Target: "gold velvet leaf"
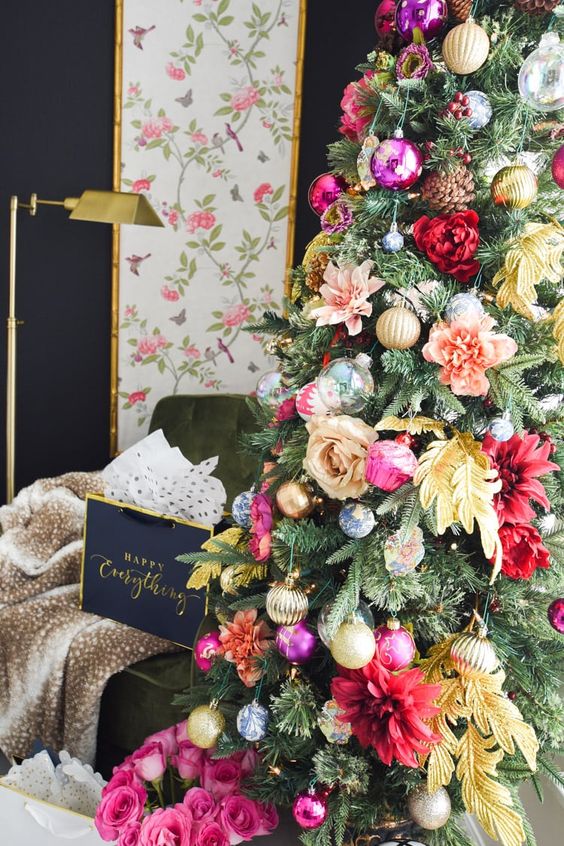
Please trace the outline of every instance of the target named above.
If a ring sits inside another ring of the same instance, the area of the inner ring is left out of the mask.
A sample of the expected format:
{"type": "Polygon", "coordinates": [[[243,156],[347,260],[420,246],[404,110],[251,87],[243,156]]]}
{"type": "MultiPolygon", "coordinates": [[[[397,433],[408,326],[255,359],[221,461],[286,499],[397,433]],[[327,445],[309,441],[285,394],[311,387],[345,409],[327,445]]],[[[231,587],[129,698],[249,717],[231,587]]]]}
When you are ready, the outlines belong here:
{"type": "Polygon", "coordinates": [[[233,547],[237,547],[241,541],[243,534],[242,528],[232,527],[202,543],[202,550],[211,553],[218,553],[218,559],[210,561],[197,561],[193,566],[193,571],[187,583],[187,588],[192,588],[197,590],[206,587],[210,581],[219,578],[223,565],[219,557],[223,551],[214,541],[220,541],[233,547]]]}
{"type": "Polygon", "coordinates": [[[437,438],[442,439],[446,437],[444,433],[444,424],[431,418],[421,416],[417,416],[409,418],[399,418],[395,416],[389,416],[384,418],[374,427],[376,431],[390,430],[395,431],[406,431],[412,435],[419,435],[425,432],[433,432],[437,438]]]}
{"type": "Polygon", "coordinates": [[[268,569],[265,563],[256,563],[237,565],[233,578],[233,585],[237,587],[243,586],[247,586],[253,581],[265,579],[268,573],[268,569]]]}
{"type": "Polygon", "coordinates": [[[501,546],[498,533],[499,525],[492,498],[501,488],[501,480],[497,479],[497,472],[491,468],[488,457],[481,449],[481,443],[475,440],[470,433],[455,432],[453,439],[432,441],[421,457],[413,480],[415,485],[420,485],[420,500],[424,509],[428,509],[435,501],[438,531],[441,535],[452,523],[460,522],[469,534],[473,532],[475,520],[479,528],[484,555],[489,559],[495,558],[492,576],[492,582],[501,569],[501,546]]]}
{"type": "Polygon", "coordinates": [[[558,284],[562,277],[561,259],[564,248],[564,230],[557,222],[545,223],[529,223],[524,227],[523,234],[515,240],[506,255],[504,265],[494,277],[492,281],[494,286],[501,285],[496,297],[497,304],[503,309],[510,304],[515,311],[530,319],[534,318],[531,306],[537,299],[536,285],[545,280],[558,284]]]}
{"type": "Polygon", "coordinates": [[[561,300],[554,309],[553,316],[554,323],[553,332],[553,336],[557,343],[558,355],[560,360],[564,365],[564,300],[561,300]]]}

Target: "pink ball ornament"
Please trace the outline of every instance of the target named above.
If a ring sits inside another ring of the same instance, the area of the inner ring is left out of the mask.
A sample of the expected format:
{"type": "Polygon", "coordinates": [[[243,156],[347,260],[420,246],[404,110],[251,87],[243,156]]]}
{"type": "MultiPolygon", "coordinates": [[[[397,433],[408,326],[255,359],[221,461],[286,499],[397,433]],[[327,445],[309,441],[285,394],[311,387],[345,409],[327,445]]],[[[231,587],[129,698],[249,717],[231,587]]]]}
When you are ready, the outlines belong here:
{"type": "Polygon", "coordinates": [[[305,421],[309,421],[312,416],[317,415],[328,415],[329,411],[320,398],[316,380],[303,386],[298,392],[296,396],[296,409],[300,417],[305,421]]]}
{"type": "Polygon", "coordinates": [[[564,144],[556,152],[553,158],[551,167],[553,179],[560,189],[564,189],[564,144]]]}
{"type": "Polygon", "coordinates": [[[376,644],[376,656],[380,664],[392,672],[400,670],[408,666],[413,660],[416,650],[415,643],[412,636],[408,630],[401,626],[398,620],[391,618],[383,625],[378,627],[374,633],[376,644]]]}
{"type": "Polygon", "coordinates": [[[303,620],[292,626],[279,626],[276,631],[276,637],[275,641],[278,651],[292,664],[299,665],[304,664],[311,659],[317,646],[317,637],[308,627],[306,621],[303,620]]]}
{"type": "Polygon", "coordinates": [[[561,634],[564,634],[564,598],[557,598],[550,605],[547,612],[549,622],[553,629],[561,634]]]}
{"type": "Polygon", "coordinates": [[[348,186],[346,181],[341,177],[328,173],[324,173],[314,179],[310,186],[308,193],[308,199],[310,206],[315,213],[321,216],[326,210],[341,194],[345,192],[348,186]]]}
{"type": "Polygon", "coordinates": [[[328,808],[327,801],[322,792],[311,789],[304,793],[298,794],[293,804],[292,810],[294,818],[300,827],[307,830],[316,829],[320,827],[325,821],[328,815],[328,808]]]}
{"type": "Polygon", "coordinates": [[[381,440],[370,445],[366,466],[365,477],[368,482],[384,491],[391,492],[396,490],[413,477],[418,464],[417,458],[409,447],[391,440],[381,440]]]}
{"type": "Polygon", "coordinates": [[[211,668],[215,658],[222,647],[218,631],[212,631],[199,639],[194,648],[194,659],[198,668],[204,672],[208,672],[211,668]]]}
{"type": "Polygon", "coordinates": [[[423,157],[418,147],[411,141],[402,137],[398,134],[397,136],[383,141],[376,149],[371,160],[371,168],[373,176],[380,187],[390,190],[403,190],[412,186],[420,176],[422,171],[423,157]]]}
{"type": "Polygon", "coordinates": [[[374,20],[374,25],[377,34],[382,40],[396,32],[396,14],[397,4],[396,0],[383,0],[379,4],[376,9],[374,20]]]}
{"type": "Polygon", "coordinates": [[[414,41],[414,32],[417,27],[427,41],[439,36],[448,18],[448,11],[447,0],[400,0],[397,10],[396,17],[397,30],[405,41],[410,42],[414,41]]]}

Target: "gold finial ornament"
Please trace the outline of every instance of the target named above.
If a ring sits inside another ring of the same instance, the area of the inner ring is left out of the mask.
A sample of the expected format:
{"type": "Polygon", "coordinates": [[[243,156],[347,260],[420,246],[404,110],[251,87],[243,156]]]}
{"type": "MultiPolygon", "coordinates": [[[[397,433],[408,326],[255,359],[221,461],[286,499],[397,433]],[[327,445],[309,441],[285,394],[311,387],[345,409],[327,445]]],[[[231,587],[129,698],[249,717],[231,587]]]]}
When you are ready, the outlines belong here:
{"type": "Polygon", "coordinates": [[[397,305],[385,310],[379,317],[376,326],[376,335],[379,342],[387,349],[406,349],[412,347],[419,338],[421,330],[421,323],[413,311],[401,305],[397,305]]]}
{"type": "Polygon", "coordinates": [[[303,589],[296,585],[293,577],[289,576],[285,581],[277,582],[270,588],[266,596],[266,611],[271,620],[277,625],[292,626],[304,619],[307,615],[309,608],[309,602],[306,594],[303,589]]]}
{"type": "Polygon", "coordinates": [[[495,175],[491,184],[491,196],[495,205],[501,205],[513,209],[523,209],[529,206],[536,198],[538,189],[538,183],[536,175],[526,164],[517,163],[501,168],[495,175]]]}
{"type": "Polygon", "coordinates": [[[221,588],[224,594],[236,595],[237,591],[234,584],[234,579],[236,572],[236,565],[229,565],[222,570],[219,578],[221,588]]]}
{"type": "Polygon", "coordinates": [[[450,651],[450,657],[454,667],[461,676],[469,677],[493,673],[499,665],[498,659],[493,646],[487,638],[487,628],[481,621],[477,631],[465,631],[458,635],[452,643],[450,651]]]}
{"type": "Polygon", "coordinates": [[[469,17],[465,22],[456,26],[448,32],[443,42],[442,49],[443,58],[449,70],[460,75],[470,74],[478,70],[487,60],[490,44],[488,35],[482,27],[477,24],[469,17]]]}

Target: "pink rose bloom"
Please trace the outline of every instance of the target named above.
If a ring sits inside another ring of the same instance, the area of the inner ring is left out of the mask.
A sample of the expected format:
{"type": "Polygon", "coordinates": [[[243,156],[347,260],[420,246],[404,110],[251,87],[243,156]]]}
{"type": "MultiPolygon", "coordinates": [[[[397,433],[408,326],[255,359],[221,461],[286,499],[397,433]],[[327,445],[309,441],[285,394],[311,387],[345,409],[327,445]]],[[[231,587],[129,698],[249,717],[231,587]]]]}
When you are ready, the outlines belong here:
{"type": "Polygon", "coordinates": [[[102,789],[101,795],[104,796],[120,787],[131,787],[138,792],[140,800],[144,803],[146,796],[146,792],[141,781],[133,769],[127,768],[114,770],[114,773],[109,781],[102,789]]]}
{"type": "Polygon", "coordinates": [[[127,827],[121,832],[117,842],[117,846],[138,846],[141,827],[141,822],[134,822],[127,825],[127,827]]]}
{"type": "Polygon", "coordinates": [[[258,836],[269,834],[277,828],[279,824],[279,817],[275,804],[269,804],[267,805],[257,802],[257,807],[261,816],[260,828],[257,833],[258,836]]]}
{"type": "Polygon", "coordinates": [[[265,493],[259,493],[253,499],[250,510],[251,522],[251,528],[250,530],[252,537],[249,543],[249,549],[257,561],[264,561],[269,558],[271,549],[271,531],[273,523],[272,512],[272,504],[270,499],[265,493]]]}
{"type": "Polygon", "coordinates": [[[139,841],[139,846],[190,846],[191,840],[192,819],[189,811],[185,806],[177,804],[173,807],[159,808],[149,815],[145,817],[142,823],[139,841]]]}
{"type": "Polygon", "coordinates": [[[204,750],[197,748],[186,738],[178,743],[178,754],[171,756],[171,765],[177,769],[179,774],[182,779],[193,780],[199,777],[205,755],[204,750]]]}
{"type": "Polygon", "coordinates": [[[186,77],[185,71],[181,68],[175,66],[172,62],[168,62],[165,68],[167,75],[172,79],[178,81],[182,81],[186,77]]]}
{"type": "Polygon", "coordinates": [[[212,172],[212,177],[217,178],[221,177],[223,174],[223,169],[218,169],[220,168],[216,169],[212,172]]]}
{"type": "Polygon", "coordinates": [[[203,145],[208,145],[208,138],[206,134],[200,131],[196,131],[191,134],[191,139],[196,143],[203,145]]]}
{"type": "Polygon", "coordinates": [[[178,747],[176,736],[176,726],[171,726],[151,735],[145,739],[144,744],[157,743],[161,743],[164,753],[166,757],[176,754],[178,747]]]}
{"type": "Polygon", "coordinates": [[[129,394],[128,398],[128,402],[132,405],[134,405],[139,402],[144,402],[146,399],[146,393],[143,391],[136,391],[129,394]]]}
{"type": "Polygon", "coordinates": [[[130,96],[136,96],[139,92],[139,87],[135,85],[130,85],[127,90],[127,94],[130,96]]]}
{"type": "Polygon", "coordinates": [[[263,119],[262,124],[263,127],[267,129],[268,129],[272,128],[273,124],[273,122],[267,119],[263,119]]]}
{"type": "Polygon", "coordinates": [[[183,800],[183,804],[188,808],[195,824],[213,820],[218,813],[218,809],[214,798],[208,790],[200,787],[192,787],[186,793],[183,800]]]}
{"type": "Polygon", "coordinates": [[[331,262],[327,266],[323,276],[325,282],[318,291],[327,305],[311,310],[310,316],[317,319],[316,326],[340,324],[344,322],[350,336],[360,334],[362,327],[362,316],[370,317],[372,313],[372,304],[367,302],[369,297],[385,285],[385,281],[376,277],[369,276],[372,265],[371,260],[365,260],[360,266],[347,265],[341,268],[331,262]]]}
{"type": "Polygon", "coordinates": [[[157,338],[156,339],[157,348],[163,348],[167,346],[168,342],[166,338],[162,335],[156,335],[158,336],[153,336],[157,338]]]}
{"type": "Polygon", "coordinates": [[[184,355],[189,358],[198,359],[201,355],[200,350],[194,345],[189,345],[184,350],[184,355]]]}
{"type": "Polygon", "coordinates": [[[157,342],[155,336],[144,336],[139,339],[137,347],[138,352],[143,356],[151,355],[156,353],[158,348],[157,342]]]}
{"type": "Polygon", "coordinates": [[[240,325],[247,320],[250,315],[250,311],[247,305],[240,303],[241,304],[236,304],[228,308],[223,315],[223,325],[232,327],[240,325]]]}
{"type": "Polygon", "coordinates": [[[253,86],[245,86],[233,95],[231,99],[231,108],[235,111],[245,111],[254,105],[260,98],[259,91],[253,86]]]}
{"type": "Polygon", "coordinates": [[[130,823],[139,821],[142,817],[147,794],[145,790],[136,785],[119,787],[103,796],[96,810],[95,825],[102,839],[108,841],[114,841],[125,827],[130,823]]]}
{"type": "Polygon", "coordinates": [[[489,316],[480,316],[466,315],[450,323],[437,323],[430,329],[429,340],[424,346],[422,352],[426,361],[434,362],[440,365],[439,381],[443,384],[450,385],[452,392],[457,395],[470,396],[486,396],[490,384],[485,374],[486,370],[512,357],[516,352],[518,347],[515,341],[505,334],[495,334],[491,330],[496,322],[489,316]]]}
{"type": "Polygon", "coordinates": [[[142,191],[149,191],[151,188],[151,182],[145,178],[141,178],[136,180],[132,184],[131,189],[133,193],[139,193],[142,191]]]}
{"type": "Polygon", "coordinates": [[[343,97],[340,104],[344,114],[341,116],[341,125],[338,130],[352,141],[359,141],[365,130],[373,117],[366,114],[366,105],[363,104],[363,95],[370,89],[367,81],[373,74],[370,72],[357,82],[350,83],[344,90],[343,97]]]}
{"type": "Polygon", "coordinates": [[[204,789],[212,794],[217,800],[221,799],[228,794],[235,791],[239,785],[242,775],[241,765],[234,760],[228,758],[215,760],[211,759],[206,760],[204,764],[200,779],[201,784],[204,789]]]}
{"type": "Polygon", "coordinates": [[[161,116],[163,117],[151,118],[142,125],[142,135],[147,139],[157,139],[162,137],[163,133],[170,132],[173,128],[174,124],[167,116],[161,116]]]}
{"type": "Polygon", "coordinates": [[[128,306],[125,308],[124,315],[126,317],[134,317],[136,313],[136,307],[134,306],[128,306]]]}
{"type": "Polygon", "coordinates": [[[161,778],[166,769],[166,760],[162,744],[159,742],[146,743],[134,752],[132,756],[132,761],[136,773],[144,780],[152,782],[161,778]]]}
{"type": "Polygon", "coordinates": [[[280,422],[288,420],[293,418],[296,414],[296,402],[295,397],[291,397],[283,401],[276,411],[276,420],[280,422]]]}
{"type": "Polygon", "coordinates": [[[242,752],[237,753],[231,757],[240,763],[242,775],[245,776],[253,772],[256,768],[259,759],[259,755],[253,747],[250,747],[242,752]]]}
{"type": "Polygon", "coordinates": [[[229,846],[229,840],[219,824],[213,821],[207,821],[197,826],[195,838],[193,834],[192,846],[229,846]]]}
{"type": "Polygon", "coordinates": [[[189,215],[186,221],[186,230],[192,234],[199,228],[207,230],[211,229],[215,225],[216,219],[214,213],[203,211],[196,211],[189,215]]]}
{"type": "Polygon", "coordinates": [[[166,301],[175,302],[179,300],[180,296],[179,292],[174,289],[170,289],[168,285],[164,284],[161,288],[161,294],[166,301]]]}
{"type": "Polygon", "coordinates": [[[178,220],[178,212],[173,209],[169,211],[168,216],[168,221],[170,225],[174,226],[177,224],[178,220]]]}
{"type": "Polygon", "coordinates": [[[271,183],[261,183],[257,188],[254,193],[254,199],[256,203],[262,203],[266,195],[273,195],[273,189],[271,183]]]}
{"type": "Polygon", "coordinates": [[[261,824],[261,817],[256,802],[240,794],[235,793],[223,799],[220,808],[220,823],[227,836],[230,846],[234,846],[240,842],[250,840],[258,834],[261,824]]]}

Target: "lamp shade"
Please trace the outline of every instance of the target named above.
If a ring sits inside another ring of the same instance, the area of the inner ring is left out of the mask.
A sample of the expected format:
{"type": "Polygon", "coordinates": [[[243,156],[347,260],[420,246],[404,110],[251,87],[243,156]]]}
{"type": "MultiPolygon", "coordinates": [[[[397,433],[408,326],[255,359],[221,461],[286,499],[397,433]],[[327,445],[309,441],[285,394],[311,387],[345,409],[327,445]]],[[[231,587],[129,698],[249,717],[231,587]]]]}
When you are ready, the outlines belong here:
{"type": "Polygon", "coordinates": [[[71,210],[70,218],[76,220],[103,222],[114,224],[130,224],[163,227],[163,223],[145,196],[140,194],[99,190],[85,190],[79,198],[66,198],[63,205],[67,210],[71,210]]]}

